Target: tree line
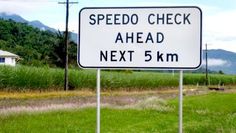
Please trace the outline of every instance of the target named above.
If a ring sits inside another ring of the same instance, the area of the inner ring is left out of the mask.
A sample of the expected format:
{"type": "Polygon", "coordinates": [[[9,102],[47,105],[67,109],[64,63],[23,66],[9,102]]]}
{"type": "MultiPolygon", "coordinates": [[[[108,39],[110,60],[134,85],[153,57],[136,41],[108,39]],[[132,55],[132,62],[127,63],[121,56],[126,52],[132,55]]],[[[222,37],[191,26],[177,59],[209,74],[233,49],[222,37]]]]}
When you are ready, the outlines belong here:
{"type": "MultiPolygon", "coordinates": [[[[37,66],[61,67],[64,67],[65,58],[65,52],[64,33],[59,31],[55,33],[55,32],[41,30],[28,25],[25,23],[19,23],[12,20],[6,20],[0,19],[0,49],[3,50],[11,52],[20,56],[20,58],[19,63],[24,65],[37,66]]],[[[69,64],[72,65],[76,65],[77,47],[76,43],[72,41],[70,41],[68,51],[69,49],[69,64]]]]}

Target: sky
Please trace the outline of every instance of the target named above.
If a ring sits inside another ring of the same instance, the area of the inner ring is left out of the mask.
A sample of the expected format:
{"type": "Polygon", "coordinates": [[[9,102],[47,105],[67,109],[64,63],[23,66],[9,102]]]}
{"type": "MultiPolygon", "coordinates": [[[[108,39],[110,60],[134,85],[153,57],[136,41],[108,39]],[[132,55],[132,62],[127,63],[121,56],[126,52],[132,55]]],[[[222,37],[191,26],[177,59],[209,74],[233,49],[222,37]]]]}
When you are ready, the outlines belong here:
{"type": "MultiPolygon", "coordinates": [[[[236,52],[236,0],[69,0],[72,1],[79,2],[78,4],[70,5],[70,9],[69,30],[73,32],[78,33],[78,14],[80,9],[84,7],[105,7],[112,6],[110,7],[139,6],[196,6],[200,7],[203,13],[203,50],[207,43],[209,49],[222,49],[234,52],[236,52]]],[[[17,14],[30,21],[38,20],[50,27],[61,30],[65,30],[65,5],[59,4],[57,3],[66,0],[0,0],[0,12],[6,12],[12,14],[17,14]]]]}

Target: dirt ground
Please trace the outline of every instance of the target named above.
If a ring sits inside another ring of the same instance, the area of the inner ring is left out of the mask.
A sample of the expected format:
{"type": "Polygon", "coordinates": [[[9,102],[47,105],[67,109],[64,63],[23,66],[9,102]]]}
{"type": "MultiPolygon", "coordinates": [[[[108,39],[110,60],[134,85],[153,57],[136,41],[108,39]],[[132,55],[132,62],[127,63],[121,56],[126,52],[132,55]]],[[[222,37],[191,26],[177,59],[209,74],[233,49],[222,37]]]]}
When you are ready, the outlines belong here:
{"type": "MultiPolygon", "coordinates": [[[[58,92],[24,92],[18,93],[14,92],[0,92],[0,114],[7,114],[21,112],[49,111],[51,110],[66,109],[78,108],[91,107],[96,107],[96,93],[85,89],[84,91],[80,91],[58,92]]],[[[119,106],[119,107],[136,104],[138,102],[151,97],[156,97],[163,100],[170,99],[178,97],[178,88],[168,88],[166,89],[161,89],[145,91],[103,91],[101,94],[101,102],[102,106],[119,106]]],[[[190,86],[185,86],[184,88],[183,95],[186,96],[193,95],[206,94],[216,90],[210,90],[206,87],[190,86]]],[[[233,87],[227,87],[223,90],[219,90],[224,93],[236,92],[236,89],[233,87]]]]}

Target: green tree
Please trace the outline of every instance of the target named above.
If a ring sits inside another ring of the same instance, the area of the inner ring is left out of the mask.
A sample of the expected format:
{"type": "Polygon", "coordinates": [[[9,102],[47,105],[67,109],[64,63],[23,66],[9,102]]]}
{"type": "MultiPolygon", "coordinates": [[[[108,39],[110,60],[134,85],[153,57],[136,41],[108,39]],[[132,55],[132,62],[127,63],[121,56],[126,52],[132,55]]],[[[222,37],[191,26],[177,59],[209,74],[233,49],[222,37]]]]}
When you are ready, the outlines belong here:
{"type": "MultiPolygon", "coordinates": [[[[42,65],[47,65],[51,66],[64,67],[64,56],[65,52],[64,47],[64,37],[63,33],[59,32],[56,33],[48,31],[42,31],[37,28],[35,28],[24,23],[18,23],[11,20],[6,20],[0,19],[0,49],[8,51],[14,53],[18,55],[23,59],[19,62],[22,63],[20,64],[37,66],[42,65]]],[[[74,64],[76,64],[76,44],[70,40],[68,52],[69,50],[69,63],[74,64]]]]}

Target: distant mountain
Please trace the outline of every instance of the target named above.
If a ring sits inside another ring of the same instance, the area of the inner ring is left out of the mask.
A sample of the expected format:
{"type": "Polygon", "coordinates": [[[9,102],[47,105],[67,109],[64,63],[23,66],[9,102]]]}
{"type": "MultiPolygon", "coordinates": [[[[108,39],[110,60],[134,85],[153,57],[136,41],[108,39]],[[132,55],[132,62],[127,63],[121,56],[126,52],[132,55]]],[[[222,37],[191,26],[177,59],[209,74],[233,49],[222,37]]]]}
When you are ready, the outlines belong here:
{"type": "Polygon", "coordinates": [[[11,14],[3,12],[1,13],[0,14],[0,18],[4,19],[5,20],[10,20],[10,19],[17,22],[23,23],[27,23],[29,22],[20,16],[15,14],[11,14]]]}
{"type": "Polygon", "coordinates": [[[24,23],[28,23],[27,24],[32,26],[36,28],[39,28],[41,30],[48,30],[54,32],[58,31],[45,25],[39,21],[35,20],[36,21],[28,21],[21,17],[21,16],[14,14],[3,13],[5,12],[1,13],[0,14],[0,18],[4,19],[5,20],[10,20],[10,19],[16,22],[24,23]]]}
{"type": "MultiPolygon", "coordinates": [[[[208,65],[210,70],[216,71],[220,71],[220,70],[227,74],[236,74],[236,53],[220,49],[212,49],[207,51],[208,57],[208,65]]],[[[205,67],[206,55],[205,57],[206,52],[204,49],[203,54],[203,63],[202,67],[205,67]]]]}
{"type": "MultiPolygon", "coordinates": [[[[28,21],[23,18],[20,16],[16,14],[11,14],[3,12],[1,13],[0,14],[0,18],[4,19],[5,20],[10,20],[10,19],[16,22],[25,23],[27,23],[29,25],[44,31],[44,30],[48,30],[54,32],[55,32],[59,31],[48,26],[37,20],[32,21],[28,21]]],[[[77,34],[75,33],[71,33],[71,39],[75,42],[77,42],[77,34]]]]}
{"type": "Polygon", "coordinates": [[[35,21],[28,22],[28,24],[32,26],[40,29],[41,30],[48,30],[54,32],[58,31],[45,25],[39,21],[35,20],[35,21]]]}

